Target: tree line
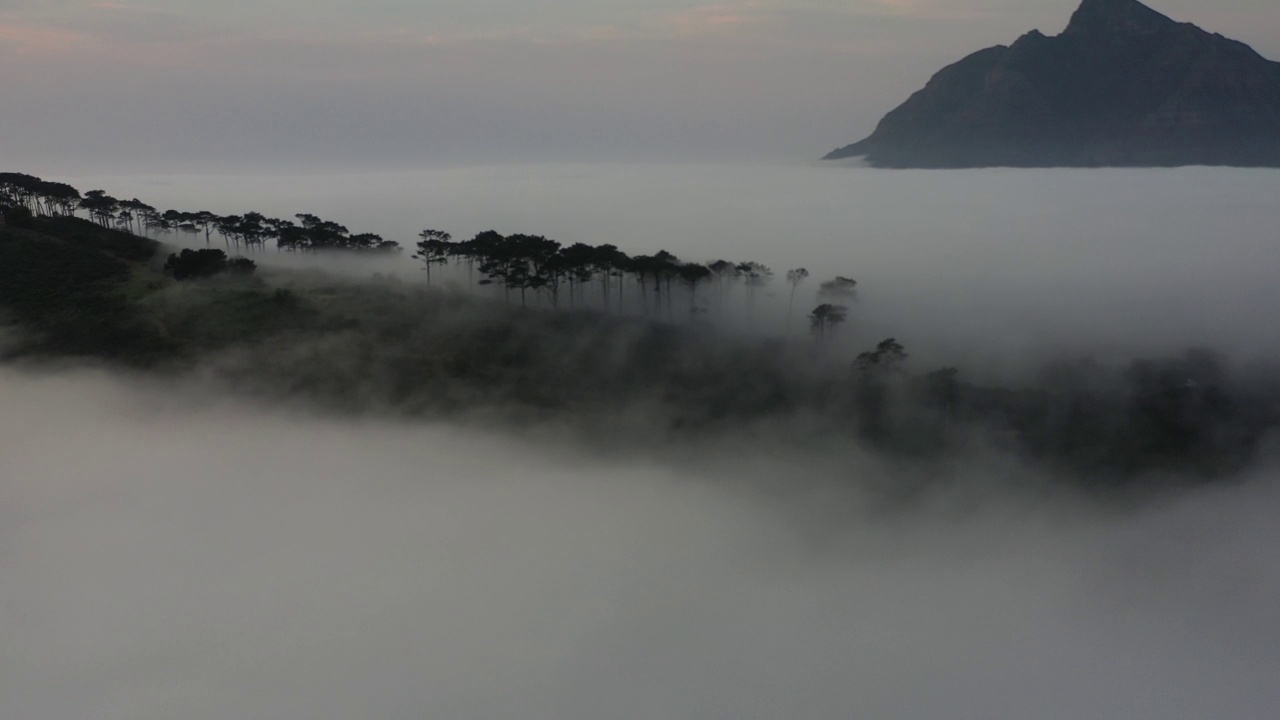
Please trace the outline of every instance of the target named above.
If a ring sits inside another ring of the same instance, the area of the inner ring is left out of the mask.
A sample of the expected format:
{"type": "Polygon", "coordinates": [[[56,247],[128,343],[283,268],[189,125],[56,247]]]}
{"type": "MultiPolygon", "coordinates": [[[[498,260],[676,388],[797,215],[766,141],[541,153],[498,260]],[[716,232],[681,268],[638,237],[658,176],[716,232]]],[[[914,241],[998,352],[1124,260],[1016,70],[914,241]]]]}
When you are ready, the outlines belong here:
{"type": "MultiPolygon", "coordinates": [[[[694,320],[713,311],[725,315],[732,300],[739,301],[746,323],[752,323],[760,297],[775,280],[775,271],[760,262],[719,260],[707,263],[684,261],[665,249],[654,254],[630,255],[611,244],[562,243],[539,235],[504,235],[491,230],[457,242],[448,232],[430,229],[421,232],[413,257],[424,264],[428,285],[449,264],[465,269],[469,284],[500,287],[506,300],[527,306],[532,299],[556,309],[585,307],[621,312],[627,307],[638,308],[643,316],[674,322],[679,318],[694,320]]],[[[352,233],[347,227],[311,214],[298,214],[292,219],[272,218],[257,212],[226,216],[207,211],[160,210],[138,199],[118,199],[99,189],[81,193],[71,186],[20,173],[0,173],[0,204],[26,208],[36,215],[76,215],[81,212],[98,225],[146,237],[173,232],[203,238],[208,246],[216,234],[229,250],[260,251],[273,243],[278,251],[308,252],[333,250],[399,252],[400,244],[373,233],[352,233]]],[[[847,319],[850,305],[857,297],[857,281],[842,275],[818,284],[819,304],[806,315],[811,333],[820,342],[830,339],[847,319]]],[[[790,330],[798,291],[812,276],[806,268],[794,268],[783,275],[789,289],[786,322],[790,330]]]]}
{"type": "MultiPolygon", "coordinates": [[[[542,236],[521,234],[504,235],[490,229],[465,240],[456,240],[447,232],[429,229],[422,231],[413,257],[424,264],[429,285],[435,272],[451,264],[466,270],[469,282],[500,287],[509,302],[518,296],[521,306],[527,306],[531,297],[544,298],[551,308],[593,306],[607,311],[623,308],[630,290],[632,304],[640,307],[646,316],[673,321],[680,315],[694,319],[712,310],[723,311],[728,297],[737,293],[744,302],[749,322],[760,294],[776,279],[772,268],[754,261],[734,262],[722,259],[707,263],[684,261],[665,249],[653,254],[629,255],[612,244],[594,245],[575,243],[567,246],[542,236]]],[[[850,303],[857,299],[857,280],[840,276],[819,284],[818,295],[822,302],[808,316],[812,332],[820,340],[828,338],[847,317],[850,303]]],[[[788,270],[784,277],[789,287],[787,321],[790,325],[798,290],[812,276],[806,268],[788,270]]]]}
{"type": "Polygon", "coordinates": [[[207,245],[216,233],[228,249],[251,251],[262,250],[271,242],[282,251],[312,251],[335,250],[396,252],[401,246],[374,233],[353,233],[343,225],[308,214],[298,214],[294,220],[268,217],[258,212],[248,212],[241,215],[220,215],[207,211],[187,212],[170,209],[162,211],[138,199],[118,199],[101,190],[91,190],[82,194],[72,186],[20,173],[0,173],[0,204],[26,208],[37,216],[61,215],[74,216],[83,211],[90,220],[102,226],[145,237],[168,233],[181,233],[194,236],[203,235],[207,245]]]}
{"type": "MultiPolygon", "coordinates": [[[[140,238],[136,214],[129,234],[88,229],[85,222],[30,222],[37,215],[76,215],[101,199],[28,176],[0,175],[0,307],[33,331],[28,349],[150,362],[175,357],[186,348],[214,349],[238,343],[242,377],[283,393],[305,388],[412,409],[512,399],[533,409],[615,407],[656,400],[671,411],[659,424],[666,440],[718,425],[738,429],[775,416],[810,439],[811,423],[792,423],[793,413],[824,419],[842,443],[854,433],[872,447],[915,459],[938,459],[972,444],[975,429],[987,431],[982,445],[1016,452],[1018,457],[1066,468],[1097,485],[1181,476],[1222,477],[1243,470],[1280,426],[1280,373],[1272,363],[1236,369],[1211,351],[1193,350],[1178,358],[1137,359],[1115,368],[1087,359],[1056,360],[1014,387],[968,381],[955,366],[915,373],[907,348],[893,337],[856,356],[849,371],[805,367],[773,343],[701,344],[698,331],[671,332],[655,323],[592,323],[593,342],[581,342],[580,325],[546,313],[469,312],[441,322],[417,323],[446,305],[435,292],[387,293],[383,287],[353,286],[336,302],[301,303],[286,289],[259,283],[247,294],[251,304],[134,302],[125,291],[131,264],[152,258],[158,244],[140,238]],[[335,327],[343,328],[343,351],[359,363],[278,353],[279,343],[248,343],[274,336],[290,344],[321,339],[335,327]]],[[[459,243],[443,231],[423,231],[416,253],[434,283],[445,266],[510,297],[560,307],[606,307],[621,313],[623,301],[642,302],[650,317],[717,310],[724,297],[749,308],[775,278],[768,266],[750,262],[687,263],[667,251],[630,257],[613,246],[563,245],[543,237],[486,232],[459,243]]],[[[252,260],[227,257],[220,248],[200,248],[169,256],[165,269],[177,280],[254,272],[252,260]]],[[[808,316],[819,341],[843,323],[858,286],[853,279],[839,276],[816,286],[821,302],[808,316]]],[[[789,310],[813,277],[802,267],[784,273],[789,310]]],[[[113,228],[122,226],[117,210],[92,218],[113,228]]],[[[594,424],[608,419],[583,413],[594,424]]]]}

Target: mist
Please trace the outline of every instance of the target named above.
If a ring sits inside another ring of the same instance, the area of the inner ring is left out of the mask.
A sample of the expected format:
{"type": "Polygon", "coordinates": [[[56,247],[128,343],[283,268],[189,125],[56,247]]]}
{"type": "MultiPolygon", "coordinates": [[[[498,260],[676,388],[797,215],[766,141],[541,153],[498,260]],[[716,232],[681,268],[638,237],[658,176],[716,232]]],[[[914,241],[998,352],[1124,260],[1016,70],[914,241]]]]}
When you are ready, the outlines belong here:
{"type": "Polygon", "coordinates": [[[0,694],[13,717],[104,718],[503,718],[694,717],[753,718],[1258,718],[1280,702],[1275,515],[1280,505],[1274,454],[1239,481],[1135,506],[1073,495],[1007,458],[976,455],[952,464],[940,489],[905,506],[881,504],[876,488],[896,471],[873,456],[836,470],[815,460],[720,444],[694,464],[661,455],[623,461],[544,431],[534,438],[449,425],[324,417],[178,384],[89,370],[34,373],[4,370],[0,380],[0,628],[0,694]]]}
{"type": "MultiPolygon", "coordinates": [[[[861,350],[886,337],[899,337],[921,360],[1011,371],[1060,352],[1122,358],[1207,345],[1243,360],[1280,355],[1280,335],[1258,331],[1257,317],[1280,304],[1280,285],[1274,283],[1277,171],[1240,169],[896,171],[797,163],[774,165],[603,165],[493,166],[407,173],[212,176],[86,175],[57,177],[83,189],[102,186],[119,197],[138,197],[159,207],[234,213],[252,210],[285,217],[308,211],[413,247],[421,230],[430,226],[466,239],[483,230],[543,234],[563,243],[611,243],[632,254],[669,250],[685,261],[752,260],[771,266],[777,277],[759,299],[763,317],[751,325],[756,332],[782,332],[789,292],[781,277],[790,268],[807,267],[815,276],[798,294],[794,310],[801,319],[816,303],[816,284],[839,274],[859,280],[859,302],[852,306],[848,334],[861,350]]],[[[254,255],[259,263],[314,267],[367,280],[374,272],[421,280],[422,268],[406,251],[398,261],[299,257],[271,251],[254,255]]],[[[465,273],[451,279],[470,291],[465,273]]]]}
{"type": "MultiPolygon", "coordinates": [[[[863,136],[942,66],[1035,28],[1056,34],[1078,0],[637,0],[266,2],[0,0],[0,166],[76,187],[10,174],[0,206],[0,720],[475,719],[1259,720],[1280,709],[1280,334],[1275,331],[1279,171],[1235,168],[891,171],[816,159],[863,136]],[[360,251],[270,225],[271,235],[163,210],[332,220],[360,251]],[[509,273],[490,243],[413,247],[428,227],[464,241],[488,230],[521,238],[509,273]],[[572,252],[574,243],[614,246],[653,264],[572,252]]],[[[1280,5],[1271,0],[1153,0],[1152,7],[1280,57],[1280,5]]]]}

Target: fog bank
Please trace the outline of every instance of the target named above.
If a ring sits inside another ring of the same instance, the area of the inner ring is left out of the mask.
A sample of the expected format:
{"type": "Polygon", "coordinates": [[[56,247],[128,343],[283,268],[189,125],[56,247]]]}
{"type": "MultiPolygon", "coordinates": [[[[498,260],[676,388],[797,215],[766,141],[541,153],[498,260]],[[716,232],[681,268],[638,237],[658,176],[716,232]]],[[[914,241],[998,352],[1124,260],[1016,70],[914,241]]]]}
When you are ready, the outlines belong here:
{"type": "Polygon", "coordinates": [[[1241,482],[1132,511],[1004,488],[1034,480],[1002,463],[954,469],[956,477],[1002,468],[984,493],[938,495],[906,511],[878,512],[863,490],[876,466],[835,474],[801,458],[710,457],[688,472],[660,460],[621,467],[597,455],[449,426],[324,420],[95,373],[36,375],[0,372],[0,697],[12,717],[103,718],[643,718],[676,717],[757,718],[1259,718],[1278,705],[1280,565],[1274,552],[1280,492],[1272,469],[1241,482]]]}
{"type": "MultiPolygon", "coordinates": [[[[413,247],[422,228],[443,229],[463,240],[485,230],[546,235],[563,243],[613,244],[632,255],[668,250],[687,261],[758,261],[774,269],[775,281],[761,296],[755,330],[781,332],[789,294],[782,276],[791,268],[806,267],[815,275],[796,295],[797,323],[816,303],[817,284],[839,274],[859,280],[860,298],[847,323],[861,350],[895,336],[918,358],[971,370],[1065,352],[1106,357],[1176,353],[1190,346],[1210,346],[1237,358],[1280,355],[1280,335],[1258,331],[1258,316],[1280,306],[1274,250],[1280,171],[1239,169],[887,171],[817,165],[573,165],[472,167],[401,173],[252,176],[59,176],[83,190],[102,186],[118,197],[138,197],[161,208],[236,213],[252,210],[283,217],[306,211],[413,247]]],[[[395,271],[407,280],[425,274],[407,251],[397,262],[324,262],[329,271],[345,264],[362,277],[395,271]]],[[[273,251],[256,256],[264,264],[299,264],[273,251]]]]}

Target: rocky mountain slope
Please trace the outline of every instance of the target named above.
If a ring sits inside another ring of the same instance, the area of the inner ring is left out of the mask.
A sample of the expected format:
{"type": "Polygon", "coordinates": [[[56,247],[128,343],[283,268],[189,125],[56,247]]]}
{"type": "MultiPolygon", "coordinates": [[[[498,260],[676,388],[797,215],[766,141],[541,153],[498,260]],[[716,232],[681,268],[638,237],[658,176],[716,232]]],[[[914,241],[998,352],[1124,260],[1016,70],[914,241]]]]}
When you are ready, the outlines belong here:
{"type": "Polygon", "coordinates": [[[1280,166],[1280,64],[1267,60],[1245,44],[1173,20],[1134,0],[1084,0],[1063,33],[1053,38],[1032,30],[1011,45],[984,49],[938,72],[924,88],[887,115],[871,137],[828,154],[827,159],[859,157],[879,167],[1086,166],[1162,166],[1195,165],[1280,166]]]}

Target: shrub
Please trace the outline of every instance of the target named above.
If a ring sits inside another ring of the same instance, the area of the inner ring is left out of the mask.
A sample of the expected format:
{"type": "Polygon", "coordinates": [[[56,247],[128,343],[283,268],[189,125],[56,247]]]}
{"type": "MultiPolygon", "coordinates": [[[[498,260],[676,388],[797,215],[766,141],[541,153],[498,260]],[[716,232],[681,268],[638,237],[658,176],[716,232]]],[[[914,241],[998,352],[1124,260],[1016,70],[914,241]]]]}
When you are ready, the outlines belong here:
{"type": "Polygon", "coordinates": [[[256,263],[250,259],[243,257],[236,257],[228,261],[226,269],[230,272],[238,274],[252,274],[256,269],[256,263]]]}
{"type": "Polygon", "coordinates": [[[196,250],[184,249],[178,254],[170,254],[164,266],[165,271],[171,273],[175,279],[180,280],[211,277],[226,270],[228,266],[228,258],[222,250],[214,249],[206,249],[196,250]]]}
{"type": "Polygon", "coordinates": [[[13,227],[24,228],[30,227],[33,223],[33,214],[28,208],[21,206],[14,206],[3,209],[3,217],[6,224],[13,227]]]}

